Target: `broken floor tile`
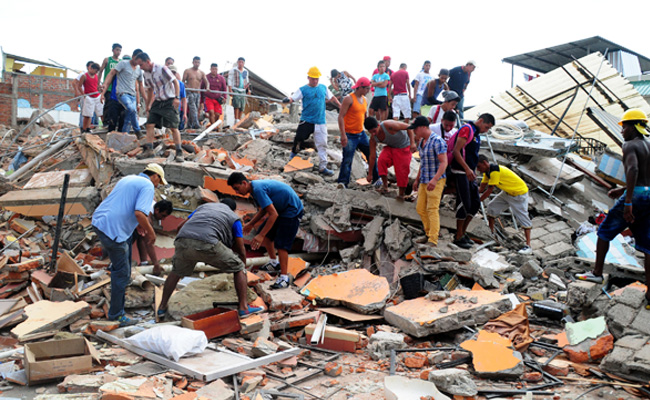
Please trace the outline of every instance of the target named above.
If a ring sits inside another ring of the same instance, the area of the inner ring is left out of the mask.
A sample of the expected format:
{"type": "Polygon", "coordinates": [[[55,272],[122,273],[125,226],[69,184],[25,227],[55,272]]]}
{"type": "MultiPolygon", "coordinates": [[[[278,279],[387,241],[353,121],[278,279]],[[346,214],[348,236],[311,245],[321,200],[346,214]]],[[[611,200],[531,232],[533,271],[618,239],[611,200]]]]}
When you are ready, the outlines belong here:
{"type": "Polygon", "coordinates": [[[75,302],[71,301],[57,302],[52,302],[44,300],[29,305],[24,309],[28,319],[11,330],[12,334],[19,338],[24,335],[52,330],[56,330],[65,327],[82,318],[90,313],[90,306],[84,301],[75,302]]]}
{"type": "Polygon", "coordinates": [[[599,317],[575,323],[567,323],[566,328],[569,344],[562,348],[570,360],[577,363],[583,363],[600,360],[606,356],[614,347],[614,338],[607,328],[604,317],[599,317]]]}
{"type": "Polygon", "coordinates": [[[472,362],[475,372],[478,377],[495,379],[518,379],[524,373],[524,367],[521,354],[512,348],[512,342],[496,333],[489,332],[481,330],[475,340],[468,340],[460,344],[460,347],[472,353],[472,362]]]}

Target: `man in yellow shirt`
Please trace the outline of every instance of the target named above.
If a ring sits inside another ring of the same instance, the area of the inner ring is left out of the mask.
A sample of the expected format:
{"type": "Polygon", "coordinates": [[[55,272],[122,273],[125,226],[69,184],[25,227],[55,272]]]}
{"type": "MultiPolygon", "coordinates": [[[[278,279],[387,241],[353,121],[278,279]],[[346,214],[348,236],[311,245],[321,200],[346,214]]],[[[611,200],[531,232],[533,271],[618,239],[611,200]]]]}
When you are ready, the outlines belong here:
{"type": "Polygon", "coordinates": [[[479,190],[482,194],[479,200],[484,201],[492,192],[495,186],[502,190],[488,205],[487,211],[489,227],[494,234],[494,220],[504,210],[509,207],[520,225],[524,230],[526,241],[526,245],[518,252],[521,254],[532,254],[532,249],[530,246],[532,225],[528,211],[528,188],[524,181],[511,170],[509,168],[495,164],[490,164],[488,158],[483,155],[479,155],[477,170],[483,174],[483,176],[479,190]]]}

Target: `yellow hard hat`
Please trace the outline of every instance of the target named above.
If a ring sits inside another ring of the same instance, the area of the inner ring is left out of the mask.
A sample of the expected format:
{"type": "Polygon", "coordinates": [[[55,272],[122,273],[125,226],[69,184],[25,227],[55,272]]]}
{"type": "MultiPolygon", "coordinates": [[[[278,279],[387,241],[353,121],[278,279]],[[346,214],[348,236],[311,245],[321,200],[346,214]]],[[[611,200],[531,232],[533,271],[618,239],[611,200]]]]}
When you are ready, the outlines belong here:
{"type": "Polygon", "coordinates": [[[166,180],[165,179],[165,174],[163,169],[159,164],[155,163],[151,163],[146,166],[145,171],[150,171],[155,173],[160,176],[161,181],[163,185],[167,185],[168,184],[166,180]]]}
{"type": "Polygon", "coordinates": [[[624,114],[621,120],[618,124],[622,126],[624,121],[642,121],[646,123],[648,122],[647,116],[646,115],[642,110],[638,109],[628,109],[624,114]]]}
{"type": "Polygon", "coordinates": [[[318,68],[314,66],[315,67],[311,67],[308,72],[308,77],[313,78],[319,78],[321,77],[321,73],[318,68]]]}

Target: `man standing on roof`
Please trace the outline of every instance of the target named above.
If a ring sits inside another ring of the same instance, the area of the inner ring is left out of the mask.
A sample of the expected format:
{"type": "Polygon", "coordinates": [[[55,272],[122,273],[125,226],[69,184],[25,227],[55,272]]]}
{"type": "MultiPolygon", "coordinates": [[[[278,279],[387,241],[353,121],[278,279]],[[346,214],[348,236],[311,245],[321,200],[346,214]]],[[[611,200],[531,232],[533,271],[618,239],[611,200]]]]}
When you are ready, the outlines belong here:
{"type": "Polygon", "coordinates": [[[388,90],[391,83],[391,79],[389,74],[385,72],[385,61],[378,61],[378,73],[374,74],[371,79],[371,84],[376,90],[370,105],[370,116],[375,116],[376,113],[378,121],[382,121],[386,119],[388,115],[388,90]]]}
{"type": "Polygon", "coordinates": [[[393,119],[398,121],[401,113],[404,118],[404,122],[408,124],[411,117],[411,89],[409,75],[407,71],[407,64],[402,63],[399,70],[393,73],[391,77],[391,86],[393,119]]]}
{"type": "MultiPolygon", "coordinates": [[[[133,53],[131,60],[121,60],[113,70],[111,70],[105,80],[107,82],[112,82],[113,77],[117,76],[114,89],[117,93],[117,99],[125,110],[125,117],[122,132],[128,133],[132,128],[136,135],[140,138],[141,132],[138,115],[138,110],[140,106],[140,96],[144,91],[142,84],[143,74],[135,57],[143,51],[137,48],[133,53]]],[[[103,102],[109,86],[105,85],[102,92],[102,102],[103,102]]]]}
{"type": "Polygon", "coordinates": [[[416,151],[416,145],[413,132],[407,124],[397,121],[390,120],[379,123],[374,117],[369,117],[364,121],[364,126],[370,134],[370,151],[368,181],[372,178],[372,170],[377,162],[379,175],[383,183],[382,193],[388,193],[388,181],[387,176],[389,167],[394,166],[395,173],[398,189],[398,199],[403,200],[409,180],[410,165],[412,153],[416,151]],[[377,161],[377,143],[382,143],[386,145],[382,150],[377,161]]]}
{"type": "Polygon", "coordinates": [[[243,233],[248,234],[257,223],[265,218],[264,224],[258,228],[258,232],[251,242],[251,249],[256,250],[263,244],[272,260],[276,259],[276,249],[279,257],[280,275],[271,287],[273,289],[289,288],[291,281],[288,271],[289,252],[297,234],[304,211],[302,202],[290,185],[274,180],[259,180],[249,181],[241,172],[234,172],[229,177],[227,183],[240,195],[250,194],[259,209],[258,213],[244,226],[243,233]]]}
{"type": "Polygon", "coordinates": [[[477,170],[483,174],[479,191],[481,193],[480,202],[484,201],[492,192],[495,186],[503,191],[489,202],[487,209],[488,224],[493,234],[495,220],[505,209],[509,207],[519,224],[524,230],[525,234],[526,244],[519,252],[519,254],[532,254],[531,241],[531,235],[532,223],[529,216],[528,209],[528,188],[524,181],[511,170],[507,167],[496,164],[490,163],[487,157],[481,154],[478,159],[477,170]]]}
{"type": "MultiPolygon", "coordinates": [[[[209,117],[210,125],[214,124],[220,117],[223,112],[221,105],[225,103],[225,93],[219,93],[205,92],[205,104],[209,117]]],[[[227,87],[225,78],[218,73],[218,63],[211,63],[210,74],[207,75],[207,79],[210,85],[205,89],[222,92],[227,92],[227,87]]]]}
{"type": "Polygon", "coordinates": [[[207,203],[198,207],[181,226],[174,242],[175,248],[172,271],[166,279],[158,312],[158,317],[164,317],[168,306],[168,301],[181,278],[191,276],[197,262],[203,262],[211,265],[219,269],[221,273],[234,273],[234,284],[239,303],[238,307],[240,317],[262,311],[261,307],[248,306],[247,299],[246,252],[244,244],[242,223],[238,215],[234,212],[236,208],[236,203],[233,199],[227,198],[219,203],[207,203]]]}
{"type": "Polygon", "coordinates": [[[114,43],[112,47],[112,56],[104,59],[100,68],[99,72],[101,87],[103,91],[104,86],[108,86],[106,91],[105,102],[103,110],[104,118],[104,123],[107,127],[109,132],[114,131],[123,124],[123,117],[122,120],[122,124],[119,123],[121,114],[123,113],[124,109],[117,100],[117,97],[113,90],[114,80],[108,83],[106,79],[111,70],[115,68],[120,61],[120,58],[122,47],[119,43],[114,43]]]}
{"type": "Polygon", "coordinates": [[[423,103],[423,98],[425,95],[425,90],[429,81],[430,81],[434,78],[430,75],[431,61],[426,60],[423,65],[423,70],[416,75],[414,89],[414,94],[415,98],[413,100],[414,103],[413,108],[413,114],[416,116],[420,115],[421,107],[423,103]]]}
{"type": "MultiPolygon", "coordinates": [[[[341,143],[343,158],[341,165],[337,182],[345,187],[349,184],[351,171],[351,167],[354,157],[354,153],[358,149],[365,155],[366,159],[370,159],[370,150],[368,137],[364,130],[364,123],[367,113],[367,102],[365,95],[370,91],[370,80],[365,77],[361,77],[354,86],[354,92],[344,98],[339,112],[338,123],[341,134],[341,143]]],[[[372,182],[376,182],[379,178],[376,165],[372,170],[372,182]]]]}
{"type": "Polygon", "coordinates": [[[301,119],[298,126],[291,152],[290,159],[294,158],[300,150],[304,149],[304,142],[313,132],[315,145],[319,156],[319,171],[322,175],[331,176],[335,173],[327,168],[327,127],[325,114],[326,106],[326,102],[332,102],[339,108],[342,106],[338,100],[325,85],[319,84],[319,80],[321,73],[317,67],[311,67],[308,72],[308,84],[301,87],[293,93],[289,100],[290,103],[296,101],[302,100],[302,110],[301,119]]]}
{"type": "Polygon", "coordinates": [[[140,62],[141,66],[144,71],[144,77],[146,88],[146,110],[148,114],[148,118],[146,124],[146,142],[144,152],[137,157],[141,159],[151,158],[155,156],[153,145],[155,134],[154,128],[166,128],[171,129],[176,152],[175,161],[180,162],[184,161],[181,145],[181,137],[178,128],[179,124],[180,86],[178,81],[173,73],[166,66],[159,64],[154,64],[146,53],[141,53],[135,58],[140,62]]]}
{"type": "MultiPolygon", "coordinates": [[[[626,187],[610,190],[608,194],[611,198],[619,198],[599,227],[596,254],[596,260],[594,270],[585,274],[575,275],[579,279],[599,283],[603,283],[603,269],[606,255],[609,249],[609,243],[620,233],[629,227],[635,240],[635,248],[645,254],[644,265],[646,280],[646,284],[650,284],[650,148],[648,126],[648,119],[645,113],[639,109],[631,109],[625,112],[619,124],[623,127],[622,132],[625,141],[623,145],[623,162],[625,169],[626,187]]],[[[650,309],[650,290],[645,292],[646,309],[650,309]]]]}
{"type": "Polygon", "coordinates": [[[199,69],[201,58],[195,55],[192,62],[192,67],[184,71],[182,80],[185,84],[186,88],[189,109],[188,118],[188,128],[193,129],[200,129],[199,116],[201,108],[200,99],[201,101],[201,93],[198,91],[202,85],[209,86],[205,73],[199,69]]]}
{"type": "Polygon", "coordinates": [[[92,217],[92,226],[111,262],[111,295],[109,312],[107,316],[109,320],[119,321],[121,326],[127,326],[138,322],[127,317],[124,310],[125,296],[125,291],[131,277],[131,241],[135,228],[150,243],[155,241],[156,235],[148,217],[154,198],[155,187],[161,183],[167,185],[163,168],[157,164],[153,163],[147,165],[143,172],[138,175],[130,175],[123,178],[118,182],[110,193],[95,210],[92,217]]]}
{"type": "Polygon", "coordinates": [[[231,69],[228,75],[228,89],[229,93],[232,93],[232,105],[234,109],[235,124],[241,119],[242,113],[245,108],[247,100],[245,96],[242,96],[250,93],[250,88],[249,71],[244,68],[245,61],[244,57],[239,57],[237,61],[237,65],[231,69]]]}
{"type": "Polygon", "coordinates": [[[455,91],[460,97],[458,105],[458,112],[461,119],[464,119],[464,103],[465,91],[470,81],[471,73],[475,70],[476,66],[475,61],[470,60],[463,66],[459,66],[452,69],[449,74],[449,79],[448,83],[449,89],[455,91]]]}

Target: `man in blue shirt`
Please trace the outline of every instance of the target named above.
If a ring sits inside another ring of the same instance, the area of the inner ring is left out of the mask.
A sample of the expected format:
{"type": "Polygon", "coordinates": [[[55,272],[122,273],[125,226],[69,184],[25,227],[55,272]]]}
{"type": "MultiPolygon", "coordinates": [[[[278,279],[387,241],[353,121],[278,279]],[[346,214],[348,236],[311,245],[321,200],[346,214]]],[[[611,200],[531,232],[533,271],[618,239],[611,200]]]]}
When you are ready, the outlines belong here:
{"type": "Polygon", "coordinates": [[[228,198],[219,203],[207,203],[200,206],[192,213],[179,229],[175,242],[175,252],[173,258],[173,268],[165,283],[158,313],[159,318],[164,316],[167,310],[168,302],[181,277],[190,276],[193,272],[197,262],[202,262],[212,265],[224,273],[234,273],[234,284],[239,302],[239,315],[243,316],[262,311],[262,307],[252,307],[247,304],[247,278],[245,269],[246,255],[244,244],[242,223],[238,215],[234,213],[236,202],[228,198]]]}
{"type": "Polygon", "coordinates": [[[461,97],[457,107],[460,119],[464,119],[464,93],[470,81],[471,73],[476,69],[476,62],[469,60],[465,66],[459,66],[450,70],[448,83],[449,89],[456,92],[461,97]]]}
{"type": "Polygon", "coordinates": [[[335,173],[327,168],[327,126],[325,116],[326,102],[334,102],[340,110],[341,105],[339,101],[325,85],[319,84],[319,80],[321,73],[317,67],[311,67],[308,72],[308,79],[309,83],[295,91],[289,101],[290,103],[296,101],[302,100],[302,113],[301,117],[292,148],[290,158],[293,159],[300,150],[304,149],[304,142],[313,132],[315,145],[319,156],[319,170],[322,175],[331,176],[335,173]]]}
{"type": "Polygon", "coordinates": [[[369,107],[369,112],[370,116],[375,116],[377,113],[377,118],[380,122],[386,120],[388,115],[388,88],[391,82],[391,77],[386,71],[385,60],[378,61],[378,72],[371,77],[371,84],[375,91],[374,96],[369,107]]]}
{"type": "Polygon", "coordinates": [[[256,250],[262,245],[266,248],[269,256],[272,260],[276,259],[276,248],[278,253],[281,274],[271,288],[275,289],[288,288],[291,282],[288,273],[288,252],[292,246],[300,225],[300,221],[304,213],[302,202],[293,189],[287,184],[273,180],[261,180],[249,181],[241,172],[236,172],[230,175],[227,183],[240,195],[250,194],[259,208],[258,213],[243,228],[244,234],[248,234],[257,223],[264,218],[266,219],[251,243],[251,249],[256,250]]]}
{"type": "Polygon", "coordinates": [[[111,298],[108,319],[119,321],[121,326],[128,326],[137,322],[127,317],[124,310],[125,292],[131,276],[131,247],[133,234],[135,229],[143,236],[145,241],[150,243],[155,241],[156,236],[148,217],[154,197],[155,187],[161,183],[167,185],[164,175],[164,169],[159,165],[151,162],[140,175],[132,175],[122,178],[103,202],[98,206],[93,214],[92,221],[93,228],[111,261],[111,298]]]}

